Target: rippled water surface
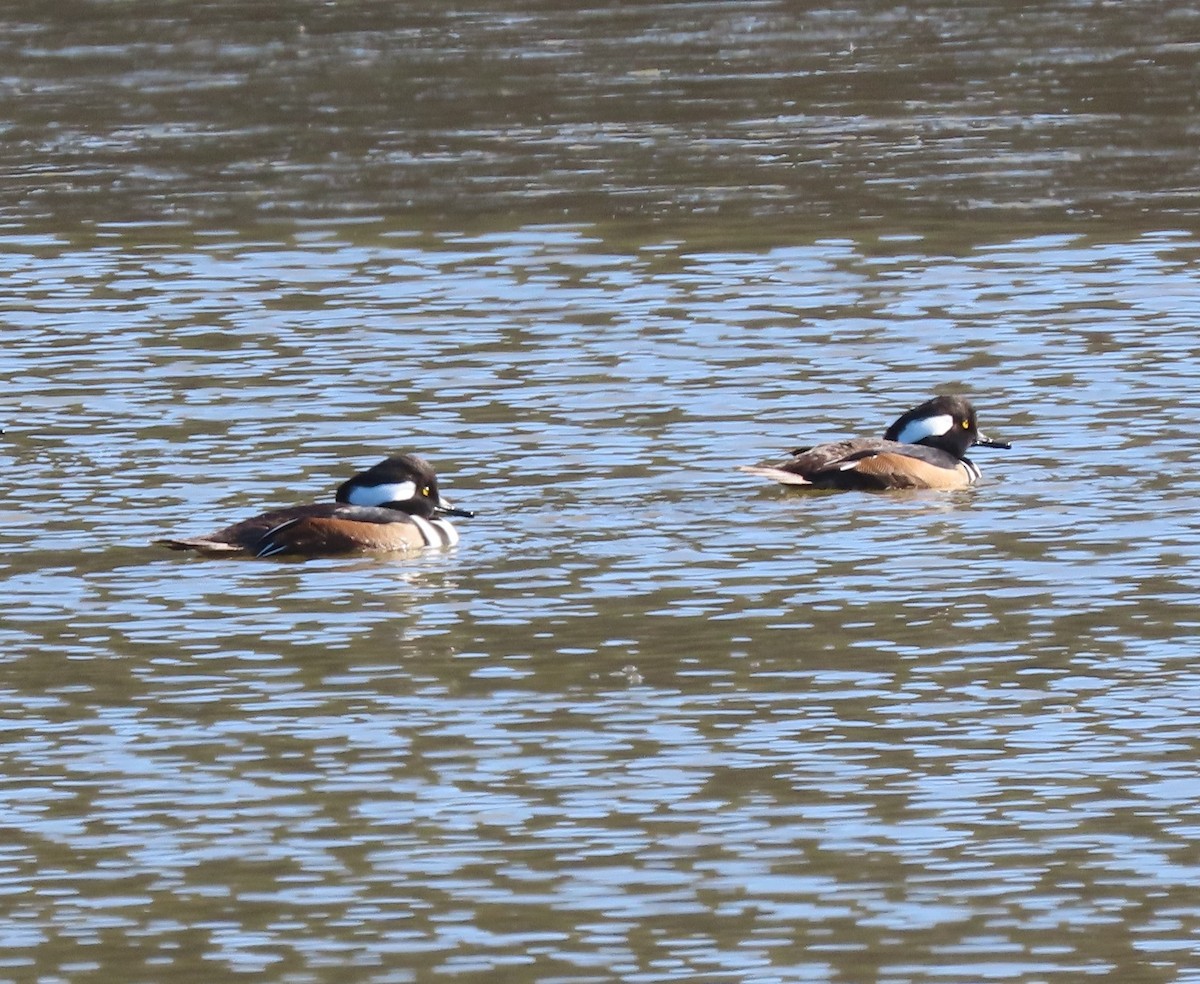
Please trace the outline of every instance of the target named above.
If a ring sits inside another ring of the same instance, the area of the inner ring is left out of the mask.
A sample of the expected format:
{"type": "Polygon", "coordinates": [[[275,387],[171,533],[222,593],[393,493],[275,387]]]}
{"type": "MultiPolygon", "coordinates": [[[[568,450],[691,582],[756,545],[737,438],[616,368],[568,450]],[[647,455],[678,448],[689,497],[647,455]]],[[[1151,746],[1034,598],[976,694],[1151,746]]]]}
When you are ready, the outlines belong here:
{"type": "Polygon", "coordinates": [[[404,15],[391,8],[216,4],[150,19],[139,5],[95,3],[61,24],[33,7],[9,11],[4,85],[19,116],[0,142],[11,180],[0,194],[0,463],[5,482],[0,531],[0,978],[27,981],[954,981],[1200,981],[1197,494],[1200,244],[1193,216],[1184,34],[1191,11],[1149,18],[1146,5],[1051,5],[1060,19],[984,4],[927,17],[882,10],[684,3],[557,13],[548,5],[404,15]],[[325,498],[354,470],[410,449],[429,456],[454,503],[477,510],[456,549],[411,557],[269,562],[204,560],[151,545],[167,533],[201,533],[274,504],[325,498]],[[802,443],[876,432],[933,392],[964,392],[1009,451],[978,449],[984,482],[961,493],[832,494],[785,491],[735,471],[802,443]],[[787,172],[774,154],[785,145],[809,163],[787,172]]]}

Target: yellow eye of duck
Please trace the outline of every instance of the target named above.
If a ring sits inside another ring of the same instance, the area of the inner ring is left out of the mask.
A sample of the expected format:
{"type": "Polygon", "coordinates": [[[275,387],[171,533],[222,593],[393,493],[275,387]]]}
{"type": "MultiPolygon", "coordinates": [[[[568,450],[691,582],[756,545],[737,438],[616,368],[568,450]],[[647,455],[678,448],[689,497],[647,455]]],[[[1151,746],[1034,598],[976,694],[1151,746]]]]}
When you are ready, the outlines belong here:
{"type": "Polygon", "coordinates": [[[420,494],[424,497],[429,497],[431,494],[431,487],[427,485],[421,489],[421,493],[420,494]]]}
{"type": "Polygon", "coordinates": [[[969,421],[966,419],[964,419],[961,424],[962,428],[965,429],[969,429],[969,421]]]}

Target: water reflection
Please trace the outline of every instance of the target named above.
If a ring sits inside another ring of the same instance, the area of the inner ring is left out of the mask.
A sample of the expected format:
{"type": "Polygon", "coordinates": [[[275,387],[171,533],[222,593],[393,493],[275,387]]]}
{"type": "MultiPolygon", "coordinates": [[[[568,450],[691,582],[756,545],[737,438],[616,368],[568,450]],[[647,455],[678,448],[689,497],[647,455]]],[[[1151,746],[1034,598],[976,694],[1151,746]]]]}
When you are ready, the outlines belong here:
{"type": "MultiPolygon", "coordinates": [[[[716,677],[708,694],[645,686],[570,696],[494,684],[463,694],[363,665],[306,687],[230,659],[200,678],[159,679],[156,706],[98,708],[92,721],[62,729],[63,700],[23,711],[15,734],[54,734],[7,748],[28,791],[12,804],[25,830],[9,854],[20,871],[47,845],[68,844],[85,856],[123,858],[120,869],[100,861],[92,881],[106,890],[99,913],[50,870],[41,880],[51,894],[38,918],[64,943],[89,944],[98,918],[153,963],[155,945],[172,949],[203,926],[207,962],[239,972],[291,965],[315,975],[339,954],[374,965],[398,958],[439,971],[521,965],[529,976],[667,960],[683,974],[796,964],[807,975],[914,975],[925,962],[1017,975],[1142,970],[1137,936],[1156,933],[1156,919],[1130,911],[1113,885],[1166,897],[1188,892],[1195,872],[1178,854],[1179,794],[1189,748],[1156,733],[1154,715],[1110,729],[1111,704],[1091,681],[1028,675],[1024,686],[979,681],[994,662],[875,671],[790,669],[754,675],[750,689],[716,677]],[[172,914],[144,927],[146,907],[159,902],[172,914]],[[1144,757],[1153,759],[1158,780],[1147,782],[1144,757]]],[[[1151,677],[1136,693],[1155,705],[1158,685],[1151,677]]]]}
{"type": "Polygon", "coordinates": [[[1194,725],[1197,578],[1194,528],[1197,286],[1194,11],[1136,4],[958,5],[647,3],[601,7],[214,3],[173,8],[101,1],[84,5],[8,4],[0,14],[6,128],[0,141],[0,368],[4,521],[0,526],[0,793],[8,826],[0,872],[0,976],[46,980],[425,980],[446,976],[516,980],[1181,980],[1196,966],[1194,725]],[[206,531],[272,504],[325,496],[357,468],[404,449],[428,454],[456,502],[478,510],[459,549],[409,559],[220,564],[154,551],[149,541],[170,531],[206,531]],[[802,442],[875,431],[938,389],[970,393],[987,430],[1015,440],[977,489],[957,495],[811,496],[762,487],[731,470],[802,442]]]}
{"type": "Polygon", "coordinates": [[[308,233],[275,242],[214,235],[186,246],[107,236],[91,244],[12,238],[1,251],[8,407],[0,676],[6,769],[6,968],[42,976],[249,974],[322,981],[353,966],[369,978],[505,973],[519,979],[602,977],[927,980],[986,976],[1171,980],[1192,962],[1191,822],[1197,536],[1191,531],[1197,240],[1166,232],[1119,241],[1043,235],[967,249],[921,236],[714,248],[667,236],[630,248],[590,226],[437,235],[308,233]],[[274,564],[196,561],[149,548],[164,531],[211,528],[275,502],[323,496],[355,468],[406,448],[427,452],[456,501],[478,510],[459,549],[408,559],[274,564]],[[1013,452],[988,458],[984,484],[954,495],[801,495],[763,486],[731,469],[803,441],[882,429],[901,409],[942,388],[972,393],[987,428],[1015,440],[1013,452]]]}

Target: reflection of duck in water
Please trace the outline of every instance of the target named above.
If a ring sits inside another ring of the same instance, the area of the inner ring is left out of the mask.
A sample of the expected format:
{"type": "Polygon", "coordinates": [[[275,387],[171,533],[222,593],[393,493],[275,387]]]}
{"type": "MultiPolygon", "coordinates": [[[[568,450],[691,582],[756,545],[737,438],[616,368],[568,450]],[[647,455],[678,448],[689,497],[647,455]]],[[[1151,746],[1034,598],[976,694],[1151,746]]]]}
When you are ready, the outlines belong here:
{"type": "Polygon", "coordinates": [[[440,547],[455,545],[460,536],[444,515],[473,516],[471,512],[454,508],[439,496],[436,476],[430,465],[416,454],[390,457],[340,485],[334,503],[300,505],[274,510],[200,537],[160,539],[159,543],[178,550],[192,549],[208,555],[230,555],[315,557],[358,552],[410,552],[431,546],[440,547]]]}
{"type": "Polygon", "coordinates": [[[889,427],[883,438],[851,439],[793,451],[791,459],[769,466],[742,466],[740,470],[785,484],[825,489],[886,490],[893,489],[960,489],[974,484],[980,477],[980,469],[964,455],[971,446],[1010,448],[1012,444],[986,438],[977,430],[976,413],[969,401],[959,396],[938,396],[905,413],[889,427]]]}

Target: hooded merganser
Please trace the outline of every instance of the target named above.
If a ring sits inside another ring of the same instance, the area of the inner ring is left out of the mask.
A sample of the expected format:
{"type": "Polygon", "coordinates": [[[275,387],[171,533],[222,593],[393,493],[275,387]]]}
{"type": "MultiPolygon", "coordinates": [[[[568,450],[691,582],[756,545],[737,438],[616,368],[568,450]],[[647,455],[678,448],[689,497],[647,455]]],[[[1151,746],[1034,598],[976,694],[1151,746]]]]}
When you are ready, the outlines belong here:
{"type": "Polygon", "coordinates": [[[959,396],[938,396],[905,413],[889,427],[883,438],[853,439],[791,451],[792,459],[770,466],[742,466],[740,470],[785,484],[827,489],[889,490],[894,489],[960,489],[975,484],[981,472],[965,455],[972,445],[1010,449],[1011,443],[988,439],[977,430],[976,413],[970,402],[959,396]]]}
{"type": "Polygon", "coordinates": [[[296,556],[311,557],[361,552],[407,552],[428,547],[453,546],[460,537],[445,515],[472,517],[474,513],[453,507],[439,496],[436,476],[429,463],[415,454],[392,456],[340,485],[334,503],[303,505],[273,510],[201,537],[167,539],[155,541],[176,550],[192,549],[208,555],[296,556]]]}

